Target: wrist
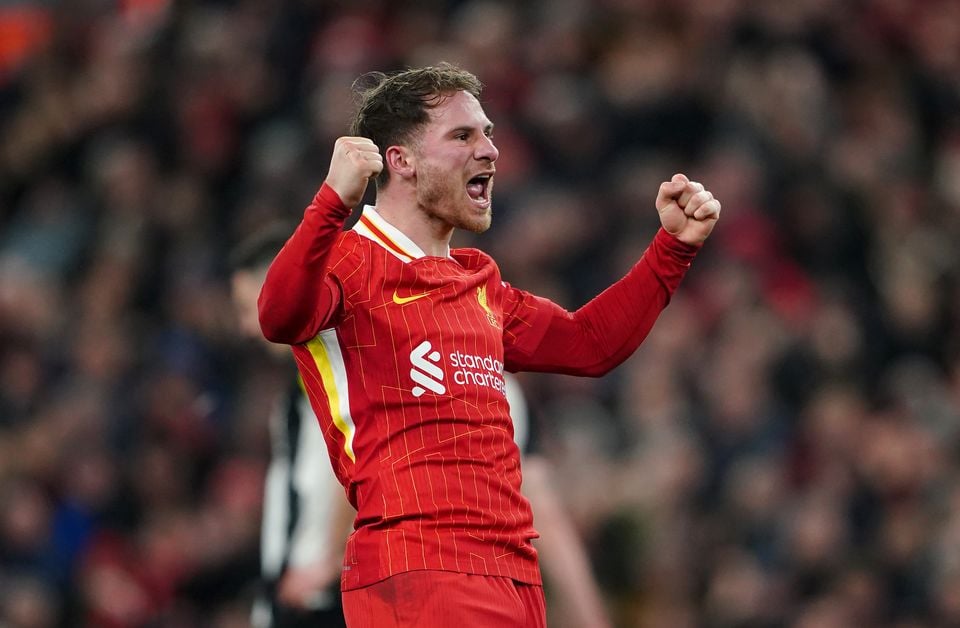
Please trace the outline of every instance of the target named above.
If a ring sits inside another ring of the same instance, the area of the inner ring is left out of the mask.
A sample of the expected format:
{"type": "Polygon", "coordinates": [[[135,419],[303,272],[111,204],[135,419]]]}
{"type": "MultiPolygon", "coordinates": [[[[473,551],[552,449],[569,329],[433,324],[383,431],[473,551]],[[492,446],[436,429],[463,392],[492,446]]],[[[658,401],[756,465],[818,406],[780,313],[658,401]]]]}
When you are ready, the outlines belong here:
{"type": "Polygon", "coordinates": [[[659,244],[671,252],[681,255],[695,255],[700,249],[705,241],[702,240],[695,243],[688,242],[673,234],[662,227],[658,230],[654,240],[659,244]]]}
{"type": "Polygon", "coordinates": [[[346,205],[334,188],[324,181],[314,198],[314,204],[338,216],[345,218],[351,213],[352,208],[346,205]]]}

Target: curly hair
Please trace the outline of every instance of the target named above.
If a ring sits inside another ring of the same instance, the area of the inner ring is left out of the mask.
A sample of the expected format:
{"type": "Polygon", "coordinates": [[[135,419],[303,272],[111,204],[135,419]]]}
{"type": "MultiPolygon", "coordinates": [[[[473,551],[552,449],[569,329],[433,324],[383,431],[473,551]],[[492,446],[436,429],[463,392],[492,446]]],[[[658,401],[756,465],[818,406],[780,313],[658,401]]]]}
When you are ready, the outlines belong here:
{"type": "MultiPolygon", "coordinates": [[[[372,72],[362,75],[354,82],[353,88],[359,98],[359,106],[350,130],[352,135],[369,138],[380,148],[381,154],[388,146],[409,144],[415,131],[429,120],[428,111],[442,103],[446,98],[462,90],[478,98],[483,86],[476,76],[449,63],[442,62],[435,66],[406,70],[391,74],[372,72]]],[[[388,168],[384,168],[376,179],[377,187],[383,187],[389,180],[388,168]]]]}

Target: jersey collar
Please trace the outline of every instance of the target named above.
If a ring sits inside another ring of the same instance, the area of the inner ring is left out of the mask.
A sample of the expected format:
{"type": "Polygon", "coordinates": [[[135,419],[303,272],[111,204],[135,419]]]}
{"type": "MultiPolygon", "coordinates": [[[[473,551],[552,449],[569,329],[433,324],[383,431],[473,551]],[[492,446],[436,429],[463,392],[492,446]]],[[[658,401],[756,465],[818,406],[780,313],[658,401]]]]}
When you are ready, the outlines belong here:
{"type": "MultiPolygon", "coordinates": [[[[380,215],[372,205],[365,205],[359,219],[352,229],[359,234],[374,241],[400,260],[407,262],[427,256],[414,242],[380,215]]],[[[446,256],[449,257],[449,248],[446,256]]]]}

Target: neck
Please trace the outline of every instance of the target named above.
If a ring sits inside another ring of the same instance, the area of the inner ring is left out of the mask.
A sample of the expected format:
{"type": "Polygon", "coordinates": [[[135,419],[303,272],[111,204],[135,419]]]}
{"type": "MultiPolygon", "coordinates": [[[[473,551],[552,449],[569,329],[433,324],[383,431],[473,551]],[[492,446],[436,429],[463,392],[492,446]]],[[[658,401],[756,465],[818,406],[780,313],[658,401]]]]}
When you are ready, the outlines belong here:
{"type": "Polygon", "coordinates": [[[450,241],[453,233],[453,227],[441,220],[430,216],[418,207],[415,197],[408,197],[399,198],[385,189],[378,192],[376,210],[383,218],[409,238],[428,256],[446,257],[449,252],[450,241]]]}

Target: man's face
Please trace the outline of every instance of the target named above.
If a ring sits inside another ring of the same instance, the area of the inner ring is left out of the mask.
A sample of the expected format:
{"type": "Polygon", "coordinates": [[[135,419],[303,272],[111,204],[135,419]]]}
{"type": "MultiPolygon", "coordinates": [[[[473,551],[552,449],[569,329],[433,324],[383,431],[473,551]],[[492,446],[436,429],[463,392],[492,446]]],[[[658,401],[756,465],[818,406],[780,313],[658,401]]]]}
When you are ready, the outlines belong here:
{"type": "Polygon", "coordinates": [[[492,141],[492,125],[475,96],[461,91],[443,100],[441,104],[430,110],[430,119],[419,134],[418,139],[412,148],[416,161],[417,206],[430,217],[453,227],[479,233],[488,229],[491,222],[493,179],[498,151],[492,141]]]}
{"type": "Polygon", "coordinates": [[[263,339],[262,333],[260,329],[257,302],[260,290],[266,273],[255,270],[239,270],[234,272],[231,278],[231,295],[240,330],[245,337],[252,339],[263,339]]]}
{"type": "Polygon", "coordinates": [[[244,337],[258,342],[267,349],[269,354],[278,357],[289,355],[288,348],[283,345],[268,342],[264,337],[259,324],[258,301],[259,293],[267,272],[267,267],[235,271],[231,277],[231,295],[240,330],[244,337]]]}
{"type": "Polygon", "coordinates": [[[268,265],[257,268],[245,269],[234,271],[231,277],[231,296],[240,331],[245,338],[253,341],[266,350],[267,354],[278,360],[288,359],[290,355],[289,347],[267,341],[260,327],[259,320],[258,302],[259,294],[267,273],[268,265]]]}

